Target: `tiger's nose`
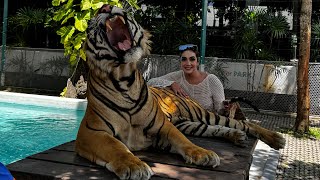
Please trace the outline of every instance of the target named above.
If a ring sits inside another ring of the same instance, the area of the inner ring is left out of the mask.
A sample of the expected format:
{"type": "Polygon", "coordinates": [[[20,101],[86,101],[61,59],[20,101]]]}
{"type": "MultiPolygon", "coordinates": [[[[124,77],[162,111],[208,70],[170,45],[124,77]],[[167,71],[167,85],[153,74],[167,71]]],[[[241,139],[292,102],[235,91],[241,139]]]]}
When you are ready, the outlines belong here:
{"type": "Polygon", "coordinates": [[[112,7],[111,6],[111,5],[106,4],[104,5],[100,8],[99,13],[107,13],[111,12],[112,7]]]}

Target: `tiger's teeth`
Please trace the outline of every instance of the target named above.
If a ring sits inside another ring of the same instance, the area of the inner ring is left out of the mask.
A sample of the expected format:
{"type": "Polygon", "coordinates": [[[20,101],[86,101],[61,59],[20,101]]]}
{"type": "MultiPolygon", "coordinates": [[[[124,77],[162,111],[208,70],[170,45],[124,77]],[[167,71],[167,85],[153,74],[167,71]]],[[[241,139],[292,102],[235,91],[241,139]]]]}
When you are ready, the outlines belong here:
{"type": "Polygon", "coordinates": [[[124,18],[121,16],[119,16],[120,20],[124,23],[122,24],[126,24],[124,18]]]}
{"type": "Polygon", "coordinates": [[[112,31],[112,27],[107,23],[106,22],[107,32],[109,32],[109,30],[112,31]]]}
{"type": "Polygon", "coordinates": [[[118,16],[117,15],[109,19],[112,23],[113,22],[117,19],[118,16]]]}

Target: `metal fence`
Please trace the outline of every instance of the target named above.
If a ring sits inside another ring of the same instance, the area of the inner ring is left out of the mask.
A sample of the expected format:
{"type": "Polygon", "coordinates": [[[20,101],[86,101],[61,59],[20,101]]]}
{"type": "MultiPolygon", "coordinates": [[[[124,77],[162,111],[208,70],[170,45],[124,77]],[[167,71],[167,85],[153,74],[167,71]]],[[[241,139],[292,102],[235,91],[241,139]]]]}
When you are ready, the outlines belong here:
{"type": "Polygon", "coordinates": [[[309,82],[310,88],[309,86],[310,92],[310,112],[311,114],[320,115],[320,63],[310,63],[309,68],[309,82]]]}
{"type": "MultiPolygon", "coordinates": [[[[296,88],[296,70],[297,63],[287,62],[278,62],[255,60],[242,60],[211,57],[205,58],[205,70],[218,76],[224,84],[226,97],[244,97],[250,100],[261,109],[266,110],[289,112],[296,112],[297,101],[296,88]],[[271,84],[282,88],[271,88],[270,84],[266,83],[265,84],[258,82],[262,79],[260,75],[265,73],[264,78],[266,77],[266,72],[272,72],[276,75],[268,79],[277,78],[277,74],[274,72],[282,72],[282,78],[278,78],[277,81],[271,81],[271,84]],[[244,71],[238,74],[231,72],[239,76],[246,76],[241,79],[235,79],[240,77],[230,76],[231,71],[237,71],[242,68],[244,71]],[[273,71],[279,67],[285,67],[289,71],[273,71]],[[252,76],[253,71],[258,76],[252,76]]],[[[20,48],[14,49],[7,50],[7,55],[5,71],[6,77],[5,86],[33,88],[62,90],[66,84],[66,80],[69,75],[69,67],[67,61],[63,55],[63,50],[58,50],[36,49],[28,48],[24,49],[20,48]]],[[[166,74],[180,69],[179,57],[172,55],[152,55],[147,58],[140,60],[139,67],[146,80],[166,74]]],[[[310,63],[309,68],[310,98],[310,114],[315,115],[320,115],[320,95],[319,91],[320,85],[320,63],[310,63]]]]}

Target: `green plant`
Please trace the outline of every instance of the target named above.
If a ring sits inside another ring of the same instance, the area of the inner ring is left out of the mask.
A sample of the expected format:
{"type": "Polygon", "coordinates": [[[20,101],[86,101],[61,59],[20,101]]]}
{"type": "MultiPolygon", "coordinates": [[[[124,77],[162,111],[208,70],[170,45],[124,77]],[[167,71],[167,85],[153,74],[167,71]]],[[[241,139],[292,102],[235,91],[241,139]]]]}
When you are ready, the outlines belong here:
{"type": "MultiPolygon", "coordinates": [[[[182,17],[181,12],[176,10],[175,2],[171,2],[170,6],[154,5],[149,5],[144,11],[140,11],[135,14],[135,18],[143,27],[151,32],[152,36],[151,40],[153,41],[152,48],[152,53],[157,54],[165,54],[167,55],[178,54],[178,45],[190,43],[197,44],[200,42],[200,27],[195,24],[199,20],[199,16],[194,12],[185,11],[182,17]]],[[[158,4],[163,2],[154,2],[158,4]]],[[[196,3],[195,1],[191,3],[196,3]]]]}
{"type": "Polygon", "coordinates": [[[13,40],[10,45],[13,46],[30,46],[36,42],[34,41],[40,41],[39,38],[41,39],[41,35],[39,35],[41,31],[44,31],[44,24],[48,13],[48,9],[37,8],[29,7],[24,7],[18,9],[15,15],[11,16],[9,16],[8,21],[8,28],[9,26],[8,33],[9,39],[13,40]]]}
{"type": "Polygon", "coordinates": [[[320,128],[314,127],[310,127],[309,130],[309,134],[313,137],[319,140],[320,140],[320,128]]]}
{"type": "Polygon", "coordinates": [[[195,43],[199,42],[199,34],[192,24],[183,22],[175,19],[167,19],[164,21],[160,21],[154,24],[154,27],[151,31],[153,35],[152,39],[153,43],[153,53],[160,54],[177,54],[178,50],[178,46],[182,44],[193,43],[197,44],[195,43]]]}
{"type": "Polygon", "coordinates": [[[36,8],[28,7],[24,7],[19,9],[18,8],[16,15],[13,16],[9,18],[9,21],[16,26],[14,27],[17,28],[22,28],[23,31],[27,30],[32,27],[36,28],[32,30],[36,30],[37,25],[43,25],[45,21],[47,14],[47,9],[36,8]]]}
{"type": "Polygon", "coordinates": [[[320,140],[320,128],[318,127],[309,127],[309,132],[305,133],[301,134],[303,133],[298,133],[293,131],[293,129],[289,128],[281,128],[279,131],[282,133],[288,134],[298,138],[302,138],[315,139],[320,140]]]}
{"type": "MultiPolygon", "coordinates": [[[[52,19],[48,19],[48,22],[52,20],[60,23],[61,27],[56,33],[61,36],[61,42],[64,46],[65,52],[65,56],[70,56],[70,61],[71,65],[75,65],[79,56],[82,60],[86,60],[86,56],[83,48],[83,44],[87,35],[85,31],[88,25],[87,23],[94,15],[100,7],[104,4],[108,4],[117,6],[122,7],[122,3],[118,0],[52,0],[52,5],[60,8],[55,11],[52,19]]],[[[125,0],[130,6],[135,8],[139,8],[137,4],[137,0],[125,0]]]]}
{"type": "Polygon", "coordinates": [[[320,20],[319,20],[315,22],[313,22],[312,27],[312,45],[319,45],[320,43],[320,20]]]}
{"type": "Polygon", "coordinates": [[[312,22],[312,26],[311,43],[311,50],[310,61],[312,61],[317,62],[317,61],[320,57],[319,49],[320,43],[320,20],[319,20],[312,22]]]}
{"type": "Polygon", "coordinates": [[[246,9],[241,17],[235,22],[234,41],[234,54],[235,58],[240,59],[253,59],[274,60],[272,61],[282,59],[274,52],[273,46],[277,44],[276,40],[286,37],[289,31],[289,27],[285,17],[280,14],[276,15],[274,13],[270,13],[265,10],[252,10],[246,9]]]}

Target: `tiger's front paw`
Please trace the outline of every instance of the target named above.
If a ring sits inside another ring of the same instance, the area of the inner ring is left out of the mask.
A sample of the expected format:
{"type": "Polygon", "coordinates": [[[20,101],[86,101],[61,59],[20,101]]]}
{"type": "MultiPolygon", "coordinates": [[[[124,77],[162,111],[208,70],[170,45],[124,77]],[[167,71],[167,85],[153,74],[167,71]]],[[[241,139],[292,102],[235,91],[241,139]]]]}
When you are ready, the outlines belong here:
{"type": "Polygon", "coordinates": [[[204,149],[200,147],[195,146],[191,148],[189,148],[185,151],[185,155],[184,157],[187,163],[199,165],[206,166],[210,166],[215,167],[220,165],[220,159],[218,155],[214,152],[209,150],[204,149]]]}
{"type": "Polygon", "coordinates": [[[154,173],[150,167],[144,162],[142,161],[138,158],[134,156],[131,156],[133,157],[122,159],[120,159],[111,163],[109,163],[106,165],[107,169],[113,172],[121,179],[137,179],[146,180],[151,178],[151,177],[154,173]]]}

